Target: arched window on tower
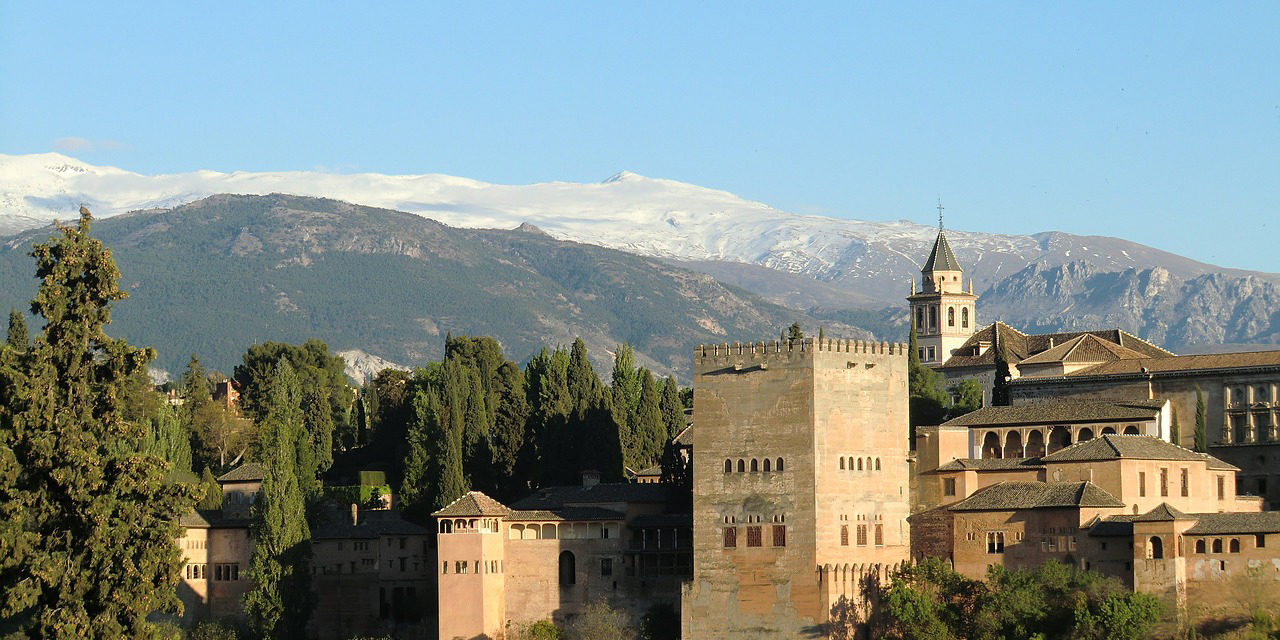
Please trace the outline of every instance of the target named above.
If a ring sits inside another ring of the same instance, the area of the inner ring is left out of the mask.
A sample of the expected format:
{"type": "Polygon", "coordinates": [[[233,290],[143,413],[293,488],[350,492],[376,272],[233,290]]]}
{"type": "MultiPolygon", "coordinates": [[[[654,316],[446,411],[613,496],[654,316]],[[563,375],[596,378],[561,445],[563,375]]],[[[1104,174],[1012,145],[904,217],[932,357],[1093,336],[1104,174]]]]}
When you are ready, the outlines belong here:
{"type": "Polygon", "coordinates": [[[961,308],[961,328],[969,328],[969,312],[968,308],[961,308]]]}
{"type": "Polygon", "coordinates": [[[569,551],[562,551],[559,557],[559,582],[561,586],[571,586],[576,584],[576,559],[573,553],[569,551]]]}
{"type": "Polygon", "coordinates": [[[929,306],[929,329],[936,329],[938,322],[938,308],[935,306],[929,306]]]}
{"type": "Polygon", "coordinates": [[[954,307],[948,307],[947,314],[947,324],[950,328],[955,326],[955,311],[954,307]]]}

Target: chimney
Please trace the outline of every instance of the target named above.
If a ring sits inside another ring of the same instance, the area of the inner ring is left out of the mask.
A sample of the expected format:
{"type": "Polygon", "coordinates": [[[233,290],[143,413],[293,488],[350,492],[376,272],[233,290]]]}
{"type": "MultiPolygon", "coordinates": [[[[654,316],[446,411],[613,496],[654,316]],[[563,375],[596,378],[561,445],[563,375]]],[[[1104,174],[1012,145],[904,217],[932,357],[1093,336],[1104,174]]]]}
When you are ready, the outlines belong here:
{"type": "Polygon", "coordinates": [[[1055,341],[1053,337],[1049,337],[1049,348],[1052,349],[1055,345],[1055,341]]]}
{"type": "Polygon", "coordinates": [[[358,526],[358,520],[359,508],[357,503],[351,503],[350,508],[351,522],[352,526],[358,526]]]}
{"type": "Polygon", "coordinates": [[[582,487],[592,487],[600,483],[600,473],[595,470],[584,470],[582,473],[582,487]]]}

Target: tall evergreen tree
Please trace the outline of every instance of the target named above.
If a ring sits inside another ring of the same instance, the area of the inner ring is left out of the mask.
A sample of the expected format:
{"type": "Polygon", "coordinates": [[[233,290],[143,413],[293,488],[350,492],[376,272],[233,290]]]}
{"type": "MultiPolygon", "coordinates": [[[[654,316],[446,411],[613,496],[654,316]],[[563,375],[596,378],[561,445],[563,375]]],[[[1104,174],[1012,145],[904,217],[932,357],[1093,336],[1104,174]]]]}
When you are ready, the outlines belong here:
{"type": "Polygon", "coordinates": [[[786,339],[789,341],[795,341],[802,340],[805,336],[800,324],[798,322],[794,322],[786,331],[786,339]]]}
{"type": "Polygon", "coordinates": [[[665,444],[669,438],[661,410],[661,387],[648,369],[642,369],[642,386],[641,397],[637,414],[637,434],[638,445],[635,450],[636,458],[632,461],[637,469],[642,469],[657,463],[661,456],[665,444]]]}
{"type": "Polygon", "coordinates": [[[202,471],[201,478],[198,508],[208,510],[219,510],[222,506],[222,500],[223,494],[221,486],[217,481],[210,468],[206,467],[202,471]]]}
{"type": "Polygon", "coordinates": [[[1003,341],[999,339],[999,329],[998,324],[992,326],[995,355],[995,368],[992,395],[992,406],[1007,406],[1011,404],[1009,385],[1011,378],[1011,372],[1007,350],[1003,341]]]}
{"type": "Polygon", "coordinates": [[[1207,453],[1207,411],[1203,392],[1197,384],[1196,389],[1195,424],[1194,441],[1194,450],[1201,453],[1207,453]]]}
{"type": "Polygon", "coordinates": [[[635,465],[635,452],[639,444],[639,434],[638,415],[641,392],[641,379],[640,370],[635,364],[634,351],[631,345],[619,344],[615,352],[614,365],[611,376],[611,386],[613,418],[618,425],[622,447],[626,453],[624,457],[627,465],[635,465]]]}
{"type": "Polygon", "coordinates": [[[435,392],[421,388],[415,394],[411,402],[414,418],[408,430],[409,455],[406,460],[401,492],[407,516],[422,523],[428,519],[431,512],[448,504],[467,491],[462,462],[461,440],[451,433],[445,417],[445,410],[435,392]]]}
{"type": "Polygon", "coordinates": [[[526,432],[529,413],[522,372],[513,362],[503,362],[498,371],[498,403],[491,435],[494,471],[503,481],[498,488],[497,497],[501,500],[515,500],[527,494],[534,479],[525,475],[525,470],[519,464],[527,436],[526,432]]]}
{"type": "Polygon", "coordinates": [[[11,309],[8,322],[7,344],[11,347],[20,351],[25,351],[29,346],[29,338],[24,316],[20,312],[15,309],[11,309]]]}
{"type": "Polygon", "coordinates": [[[941,376],[931,368],[921,363],[914,324],[910,330],[908,346],[908,380],[909,402],[909,422],[911,430],[909,437],[910,446],[914,447],[914,439],[915,427],[923,425],[937,425],[945,418],[949,402],[949,395],[941,389],[941,376]]]}
{"type": "Polygon", "coordinates": [[[248,573],[252,585],[244,597],[244,609],[256,630],[264,637],[281,638],[304,638],[313,600],[310,588],[310,531],[306,520],[304,494],[298,478],[298,442],[303,440],[304,427],[299,405],[300,390],[297,377],[288,361],[282,358],[277,364],[263,399],[263,418],[259,433],[257,456],[263,470],[263,478],[258,500],[253,505],[251,531],[255,543],[248,573]]]}
{"type": "Polygon", "coordinates": [[[152,613],[179,609],[175,591],[181,555],[172,541],[180,535],[177,518],[191,507],[195,496],[191,487],[164,483],[165,462],[143,450],[144,426],[123,419],[122,398],[127,379],[145,368],[155,354],[150,349],[137,349],[104,333],[113,303],[127,297],[117,284],[120,275],[107,249],[90,234],[91,216],[83,206],[78,226],[59,228],[56,236],[32,248],[40,284],[30,310],[44,319],[44,328],[25,354],[0,363],[0,508],[0,610],[5,628],[18,637],[65,638],[156,638],[167,634],[147,619],[152,613]]]}
{"type": "Polygon", "coordinates": [[[603,394],[603,385],[591,365],[587,355],[587,349],[585,343],[581,338],[576,338],[569,352],[569,361],[566,375],[573,416],[580,421],[584,419],[588,411],[597,406],[603,394]]]}
{"type": "Polygon", "coordinates": [[[1177,408],[1173,406],[1172,410],[1170,432],[1171,442],[1176,445],[1180,445],[1180,428],[1177,408]]]}
{"type": "Polygon", "coordinates": [[[664,382],[660,407],[666,429],[668,440],[675,438],[686,426],[683,407],[679,394],[679,389],[675,380],[674,376],[668,376],[664,382]]]}
{"type": "Polygon", "coordinates": [[[192,471],[192,453],[189,434],[176,410],[168,405],[161,405],[155,415],[146,421],[148,428],[147,451],[169,463],[172,470],[179,471],[192,471]]]}
{"type": "Polygon", "coordinates": [[[333,412],[328,395],[317,389],[311,389],[303,392],[304,422],[312,448],[317,470],[322,473],[328,470],[333,464],[334,434],[333,412]]]}

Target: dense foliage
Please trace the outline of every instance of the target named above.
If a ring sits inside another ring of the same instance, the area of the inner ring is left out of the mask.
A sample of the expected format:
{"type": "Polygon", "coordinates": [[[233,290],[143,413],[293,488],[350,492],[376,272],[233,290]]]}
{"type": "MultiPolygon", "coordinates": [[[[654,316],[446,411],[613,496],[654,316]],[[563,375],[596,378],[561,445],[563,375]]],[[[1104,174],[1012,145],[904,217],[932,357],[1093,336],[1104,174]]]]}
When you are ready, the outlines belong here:
{"type": "MultiPolygon", "coordinates": [[[[157,451],[180,460],[182,447],[151,431],[131,413],[149,403],[131,401],[131,388],[155,354],[104,334],[114,303],[126,297],[118,286],[119,275],[110,252],[90,234],[91,217],[83,207],[78,226],[59,227],[57,235],[33,248],[40,284],[30,309],[46,323],[32,345],[0,346],[0,631],[19,637],[72,638],[163,637],[172,630],[147,620],[156,611],[175,611],[180,607],[175,591],[179,565],[177,517],[193,504],[193,491],[188,486],[164,482],[169,466],[157,451]]],[[[20,342],[22,331],[10,331],[14,344],[20,342]]]]}
{"type": "Polygon", "coordinates": [[[1112,578],[1051,561],[1034,570],[1007,570],[998,566],[991,569],[985,581],[970,579],[954,571],[944,560],[933,558],[900,569],[885,585],[876,585],[870,622],[874,635],[892,640],[993,640],[1004,638],[1135,640],[1147,637],[1160,617],[1161,605],[1153,595],[1132,592],[1112,578]]]}

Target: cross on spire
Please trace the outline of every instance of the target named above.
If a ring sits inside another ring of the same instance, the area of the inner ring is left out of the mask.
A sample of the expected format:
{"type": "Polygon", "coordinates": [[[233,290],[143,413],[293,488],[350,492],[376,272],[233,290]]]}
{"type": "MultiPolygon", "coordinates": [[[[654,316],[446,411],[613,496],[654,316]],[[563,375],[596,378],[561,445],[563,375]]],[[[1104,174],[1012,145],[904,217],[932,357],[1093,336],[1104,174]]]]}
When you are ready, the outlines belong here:
{"type": "Polygon", "coordinates": [[[938,220],[939,231],[941,232],[943,229],[943,212],[944,208],[939,197],[937,209],[939,213],[938,220]]]}

